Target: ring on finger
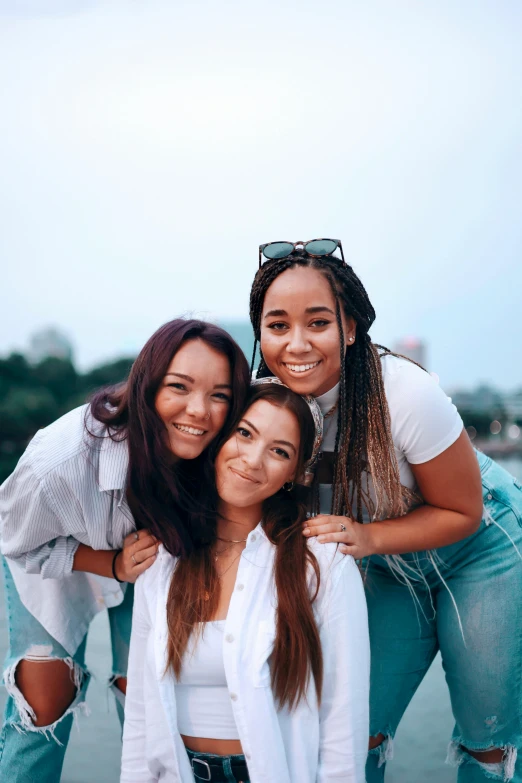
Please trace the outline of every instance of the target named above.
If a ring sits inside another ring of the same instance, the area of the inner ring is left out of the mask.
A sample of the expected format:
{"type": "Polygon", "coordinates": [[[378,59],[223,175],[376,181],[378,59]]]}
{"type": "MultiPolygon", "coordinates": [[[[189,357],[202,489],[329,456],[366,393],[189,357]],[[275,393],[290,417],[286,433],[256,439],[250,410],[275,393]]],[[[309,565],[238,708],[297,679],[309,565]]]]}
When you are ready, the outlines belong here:
{"type": "Polygon", "coordinates": [[[136,532],[134,532],[135,539],[136,541],[139,540],[139,534],[136,530],[136,532]]]}
{"type": "Polygon", "coordinates": [[[135,557],[134,553],[131,557],[131,559],[134,564],[134,565],[138,565],[138,564],[135,558],[135,557]]]}
{"type": "Polygon", "coordinates": [[[340,523],[340,526],[341,532],[345,532],[347,528],[346,527],[343,523],[340,523]]]}

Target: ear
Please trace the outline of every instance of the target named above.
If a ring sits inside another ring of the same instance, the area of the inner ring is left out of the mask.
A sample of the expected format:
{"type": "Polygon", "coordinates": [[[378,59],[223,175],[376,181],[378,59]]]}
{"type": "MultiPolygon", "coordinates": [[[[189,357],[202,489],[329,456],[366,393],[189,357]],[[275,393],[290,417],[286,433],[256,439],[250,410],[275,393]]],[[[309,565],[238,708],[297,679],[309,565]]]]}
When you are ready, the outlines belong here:
{"type": "Polygon", "coordinates": [[[356,337],[356,333],[357,325],[355,319],[351,316],[344,319],[345,332],[344,336],[345,338],[345,345],[348,347],[354,344],[356,337]]]}

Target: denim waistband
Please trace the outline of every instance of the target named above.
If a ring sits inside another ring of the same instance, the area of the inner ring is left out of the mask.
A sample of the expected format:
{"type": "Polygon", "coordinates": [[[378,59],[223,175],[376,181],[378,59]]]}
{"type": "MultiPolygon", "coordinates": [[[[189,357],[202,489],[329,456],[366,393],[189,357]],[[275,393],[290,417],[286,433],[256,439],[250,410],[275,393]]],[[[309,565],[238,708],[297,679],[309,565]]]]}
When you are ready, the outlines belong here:
{"type": "Polygon", "coordinates": [[[248,783],[249,779],[245,756],[241,754],[223,756],[214,754],[194,752],[187,748],[185,749],[189,758],[196,781],[209,781],[217,783],[248,783]]]}

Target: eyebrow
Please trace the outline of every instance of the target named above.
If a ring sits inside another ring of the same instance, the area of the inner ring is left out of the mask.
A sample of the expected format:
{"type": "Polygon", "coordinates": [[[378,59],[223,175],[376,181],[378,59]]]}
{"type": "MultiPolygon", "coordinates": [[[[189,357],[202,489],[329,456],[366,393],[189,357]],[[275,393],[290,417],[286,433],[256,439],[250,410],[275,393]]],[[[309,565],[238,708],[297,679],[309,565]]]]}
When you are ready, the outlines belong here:
{"type": "MultiPolygon", "coordinates": [[[[289,447],[296,453],[297,453],[297,449],[295,447],[291,442],[283,440],[275,440],[274,443],[281,444],[289,447]]],[[[244,422],[259,435],[259,431],[250,421],[243,417],[242,421],[244,422]]]]}
{"type": "MultiPolygon", "coordinates": [[[[321,312],[327,312],[333,315],[335,315],[334,311],[330,308],[326,306],[315,306],[313,307],[309,307],[305,309],[305,313],[309,314],[313,314],[321,312]]],[[[268,311],[264,317],[265,319],[270,317],[279,316],[287,316],[288,314],[285,310],[281,309],[275,309],[268,311]]]]}
{"type": "MultiPolygon", "coordinates": [[[[190,376],[185,374],[174,372],[169,372],[171,373],[166,373],[165,377],[171,376],[175,376],[181,378],[195,384],[195,380],[190,376]]],[[[221,388],[232,389],[231,384],[215,384],[213,388],[221,388]]]]}

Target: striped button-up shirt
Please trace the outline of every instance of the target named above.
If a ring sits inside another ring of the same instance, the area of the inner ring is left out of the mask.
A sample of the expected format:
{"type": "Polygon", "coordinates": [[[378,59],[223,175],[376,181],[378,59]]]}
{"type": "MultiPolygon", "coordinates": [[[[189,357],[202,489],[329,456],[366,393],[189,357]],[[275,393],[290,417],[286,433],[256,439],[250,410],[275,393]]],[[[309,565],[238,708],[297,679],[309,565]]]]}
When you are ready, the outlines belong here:
{"type": "Polygon", "coordinates": [[[81,543],[98,550],[121,548],[124,537],[135,527],[124,493],[128,466],[128,450],[126,441],[115,441],[108,437],[105,427],[91,418],[88,406],[82,406],[72,411],[35,435],[13,473],[0,488],[0,529],[2,554],[6,557],[22,602],[43,626],[69,653],[73,654],[83,639],[95,614],[106,607],[118,605],[123,599],[122,588],[115,580],[86,573],[72,571],[75,552],[81,543]],[[99,437],[93,437],[85,430],[86,416],[88,429],[99,437]]]}

